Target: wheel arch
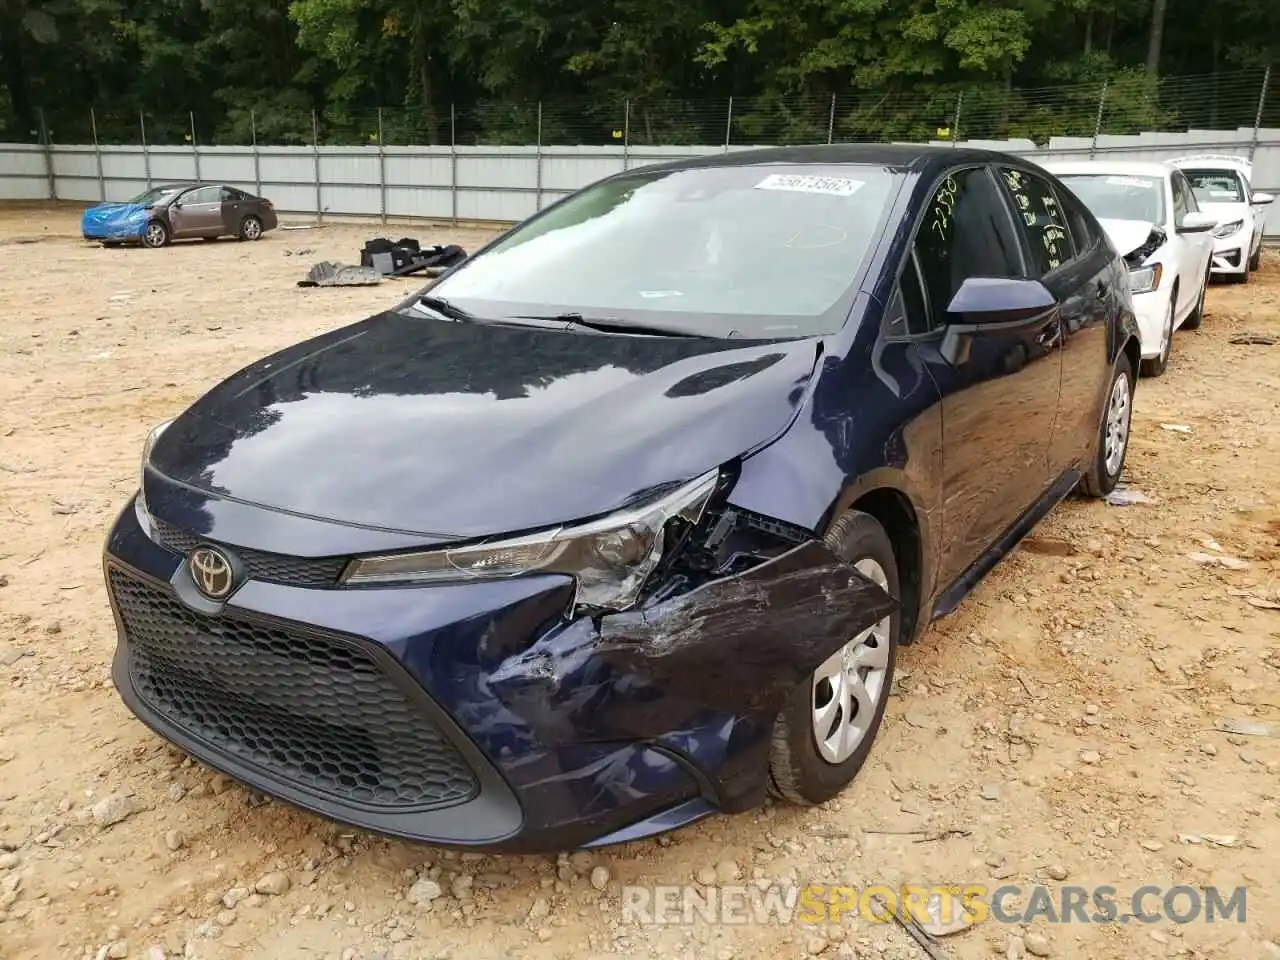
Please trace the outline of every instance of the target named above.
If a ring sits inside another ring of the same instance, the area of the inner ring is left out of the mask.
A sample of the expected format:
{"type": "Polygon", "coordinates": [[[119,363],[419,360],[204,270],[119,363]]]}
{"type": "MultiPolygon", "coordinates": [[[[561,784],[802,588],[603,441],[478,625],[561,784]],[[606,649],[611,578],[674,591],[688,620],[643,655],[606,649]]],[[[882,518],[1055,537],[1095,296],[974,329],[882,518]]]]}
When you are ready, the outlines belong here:
{"type": "Polygon", "coordinates": [[[821,526],[824,536],[843,513],[854,510],[869,514],[885,529],[893,548],[898,567],[902,621],[899,641],[904,645],[911,643],[925,624],[924,602],[933,589],[933,565],[926,560],[933,554],[927,510],[922,509],[899,481],[895,471],[883,470],[867,475],[845,488],[831,506],[821,526]]]}
{"type": "Polygon", "coordinates": [[[1130,335],[1126,340],[1122,346],[1122,353],[1128,358],[1131,368],[1136,379],[1141,363],[1141,345],[1138,337],[1134,335],[1130,335]]]}

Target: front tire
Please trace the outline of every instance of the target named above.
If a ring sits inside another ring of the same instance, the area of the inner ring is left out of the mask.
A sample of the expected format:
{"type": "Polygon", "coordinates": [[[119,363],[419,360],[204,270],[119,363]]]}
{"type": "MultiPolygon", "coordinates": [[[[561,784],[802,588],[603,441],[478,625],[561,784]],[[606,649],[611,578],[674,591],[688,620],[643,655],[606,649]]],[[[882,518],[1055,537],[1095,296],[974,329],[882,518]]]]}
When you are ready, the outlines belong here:
{"type": "MultiPolygon", "coordinates": [[[[770,754],[770,787],[773,794],[801,805],[819,804],[839,794],[854,778],[866,760],[883,718],[892,682],[901,622],[901,609],[855,637],[815,670],[812,677],[793,692],[776,719],[770,754]]],[[[837,555],[884,588],[892,597],[899,597],[899,572],[891,541],[880,523],[869,514],[852,510],[838,519],[823,541],[837,555]]]]}
{"type": "Polygon", "coordinates": [[[147,223],[142,235],[142,243],[149,248],[157,248],[162,247],[169,243],[170,235],[167,226],[159,220],[152,220],[147,223]]]}
{"type": "Polygon", "coordinates": [[[1261,263],[1261,243],[1258,248],[1250,257],[1247,264],[1247,269],[1250,271],[1256,271],[1260,269],[1261,263]]]}
{"type": "Polygon", "coordinates": [[[1104,497],[1116,488],[1122,473],[1130,434],[1134,377],[1131,364],[1127,356],[1121,353],[1113,373],[1098,433],[1092,466],[1082,481],[1084,492],[1091,497],[1104,497]]]}

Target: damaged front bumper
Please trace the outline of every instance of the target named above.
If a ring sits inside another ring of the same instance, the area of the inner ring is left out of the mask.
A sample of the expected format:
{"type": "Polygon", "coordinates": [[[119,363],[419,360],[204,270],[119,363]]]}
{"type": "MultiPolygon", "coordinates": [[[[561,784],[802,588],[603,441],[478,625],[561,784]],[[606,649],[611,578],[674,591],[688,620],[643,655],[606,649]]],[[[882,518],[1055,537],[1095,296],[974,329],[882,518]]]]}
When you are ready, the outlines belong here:
{"type": "Polygon", "coordinates": [[[1163,343],[1165,326],[1168,316],[1173,291],[1171,286],[1144,293],[1136,294],[1132,297],[1135,317],[1139,330],[1141,354],[1143,359],[1151,359],[1160,355],[1163,343]]]}
{"type": "Polygon", "coordinates": [[[103,208],[90,208],[83,213],[81,230],[83,238],[90,241],[123,241],[140,239],[149,220],[150,214],[148,209],[137,205],[128,205],[119,207],[103,208]]]}
{"type": "Polygon", "coordinates": [[[311,589],[250,579],[216,610],[197,598],[182,556],[152,539],[144,513],[129,505],[107,538],[105,566],[120,638],[113,675],[126,704],[153,729],[199,759],[265,793],[360,828],[432,843],[516,851],[554,850],[634,839],[684,824],[716,810],[741,811],[763,802],[772,724],[786,696],[849,638],[893,612],[896,601],[818,542],[808,541],[741,574],[711,581],[669,600],[625,613],[565,620],[573,601],[573,580],[558,574],[429,587],[311,589]],[[410,774],[415,755],[393,760],[426,729],[450,766],[449,793],[425,798],[410,774]],[[182,672],[186,660],[201,662],[198,678],[182,672]],[[210,728],[220,709],[231,719],[210,728]],[[322,732],[322,743],[298,740],[322,732]],[[344,762],[357,770],[344,782],[344,762]]]}

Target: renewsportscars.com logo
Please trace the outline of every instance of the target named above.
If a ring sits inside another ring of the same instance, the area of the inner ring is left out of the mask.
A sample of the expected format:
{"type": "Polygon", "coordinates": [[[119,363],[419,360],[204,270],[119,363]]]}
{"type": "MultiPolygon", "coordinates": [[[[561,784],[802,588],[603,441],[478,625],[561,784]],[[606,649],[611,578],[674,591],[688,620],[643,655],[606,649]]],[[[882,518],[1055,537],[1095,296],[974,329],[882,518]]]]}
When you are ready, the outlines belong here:
{"type": "Polygon", "coordinates": [[[1247,890],[1243,887],[1231,888],[1147,885],[1122,894],[1115,886],[991,886],[983,884],[873,885],[861,888],[849,885],[809,884],[804,886],[763,881],[753,884],[717,886],[624,886],[621,891],[622,922],[641,925],[665,925],[701,923],[740,924],[838,924],[848,917],[875,922],[910,919],[928,928],[965,926],[993,921],[1002,924],[1028,924],[1034,921],[1059,924],[1246,922],[1247,890]]]}

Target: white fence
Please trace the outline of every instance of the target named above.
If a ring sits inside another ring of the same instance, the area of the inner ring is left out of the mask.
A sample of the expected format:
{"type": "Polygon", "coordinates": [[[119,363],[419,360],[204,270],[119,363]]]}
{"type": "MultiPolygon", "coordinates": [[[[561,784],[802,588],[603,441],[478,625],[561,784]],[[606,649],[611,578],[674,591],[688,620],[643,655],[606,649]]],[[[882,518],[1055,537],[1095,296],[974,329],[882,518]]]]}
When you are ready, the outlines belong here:
{"type": "MultiPolygon", "coordinates": [[[[159,182],[183,180],[222,181],[271,198],[280,211],[290,214],[512,222],[521,220],[576,189],[613,173],[662,161],[750,148],[735,146],[629,147],[213,147],[51,145],[0,144],[0,200],[124,200],[159,182]]],[[[1253,157],[1255,188],[1280,193],[1280,129],[1249,129],[1053,138],[1044,148],[1027,141],[972,141],[959,144],[1006,150],[1035,160],[1099,158],[1157,160],[1189,153],[1226,153],[1253,157]]],[[[1269,210],[1267,236],[1280,237],[1280,213],[1269,210]]]]}

